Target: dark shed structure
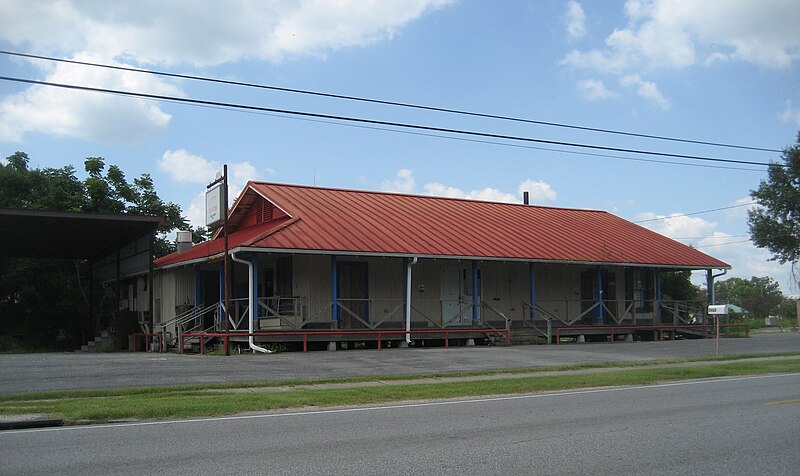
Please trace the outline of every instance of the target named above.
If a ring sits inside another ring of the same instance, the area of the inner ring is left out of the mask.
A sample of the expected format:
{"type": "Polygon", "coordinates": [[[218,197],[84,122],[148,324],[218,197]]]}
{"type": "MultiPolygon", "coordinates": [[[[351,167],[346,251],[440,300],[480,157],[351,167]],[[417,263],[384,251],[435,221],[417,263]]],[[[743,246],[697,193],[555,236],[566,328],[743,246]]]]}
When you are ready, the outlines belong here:
{"type": "MultiPolygon", "coordinates": [[[[26,209],[0,209],[0,257],[9,258],[66,259],[89,260],[89,281],[109,282],[114,281],[117,301],[120,301],[121,279],[132,276],[146,276],[148,290],[152,287],[153,238],[157,229],[164,221],[163,217],[136,215],[86,213],[26,209]]],[[[118,336],[118,341],[125,336],[118,336]]]]}

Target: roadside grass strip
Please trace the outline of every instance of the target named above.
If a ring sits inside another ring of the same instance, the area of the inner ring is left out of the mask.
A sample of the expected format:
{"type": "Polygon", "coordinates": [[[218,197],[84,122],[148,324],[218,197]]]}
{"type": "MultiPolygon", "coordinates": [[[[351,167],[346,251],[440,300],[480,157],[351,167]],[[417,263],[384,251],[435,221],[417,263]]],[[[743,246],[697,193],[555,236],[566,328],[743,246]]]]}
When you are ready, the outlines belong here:
{"type": "Polygon", "coordinates": [[[58,392],[0,396],[0,415],[10,415],[36,413],[64,419],[66,423],[100,423],[123,420],[149,420],[228,415],[295,408],[344,406],[395,402],[532,393],[589,388],[654,384],[672,381],[800,371],[800,355],[766,357],[762,355],[720,359],[698,359],[629,365],[579,366],[541,368],[503,372],[471,372],[407,376],[293,381],[289,382],[251,383],[96,391],[58,392]],[[502,375],[528,372],[533,375],[502,375]],[[447,379],[442,382],[430,382],[437,378],[447,379]],[[585,369],[602,369],[594,373],[585,369]],[[690,362],[705,362],[701,366],[690,362]],[[534,375],[539,372],[548,372],[542,375],[534,375]]]}

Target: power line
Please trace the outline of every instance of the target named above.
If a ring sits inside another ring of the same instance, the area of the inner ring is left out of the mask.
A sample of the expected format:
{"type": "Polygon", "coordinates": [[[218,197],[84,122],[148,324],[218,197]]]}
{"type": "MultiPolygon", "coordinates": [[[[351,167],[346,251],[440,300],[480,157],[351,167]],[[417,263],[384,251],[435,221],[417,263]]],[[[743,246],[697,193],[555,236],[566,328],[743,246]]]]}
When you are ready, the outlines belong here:
{"type": "Polygon", "coordinates": [[[754,202],[746,203],[723,207],[693,212],[688,213],[676,214],[668,216],[660,217],[650,219],[635,221],[631,223],[641,223],[657,221],[666,220],[682,217],[708,213],[718,211],[741,207],[746,206],[754,205],[754,202]]]}
{"type": "Polygon", "coordinates": [[[729,242],[713,244],[700,246],[700,248],[704,248],[720,246],[736,244],[751,242],[752,240],[747,239],[749,240],[742,240],[729,242]]]}
{"type": "Polygon", "coordinates": [[[124,71],[142,73],[174,78],[200,81],[307,95],[393,106],[477,117],[571,129],[642,138],[727,148],[780,153],[782,150],[750,146],[687,139],[622,131],[546,121],[521,118],[509,116],[431,106],[378,99],[275,86],[262,84],[183,74],[83,61],[73,60],[1,50],[0,54],[35,59],[124,71]]]}
{"type": "Polygon", "coordinates": [[[546,151],[574,155],[593,157],[598,157],[629,161],[703,168],[756,172],[763,173],[763,168],[751,168],[717,165],[692,163],[615,155],[575,151],[553,148],[470,138],[395,129],[357,124],[290,116],[289,115],[256,111],[241,111],[224,107],[190,104],[190,106],[274,117],[293,120],[356,128],[411,135],[467,142],[525,149],[546,151]]]}
{"type": "Polygon", "coordinates": [[[716,238],[737,238],[746,237],[750,235],[727,235],[723,236],[713,235],[708,235],[706,236],[683,237],[671,237],[671,239],[676,240],[691,240],[695,239],[716,238]]]}
{"type": "Polygon", "coordinates": [[[421,125],[335,115],[280,109],[249,105],[168,96],[92,87],[0,76],[1,80],[55,87],[67,89],[111,94],[192,104],[215,106],[253,111],[259,111],[350,122],[438,132],[453,134],[526,142],[618,152],[723,163],[729,163],[749,165],[770,166],[768,163],[660,152],[585,144],[541,139],[526,137],[421,125]]]}

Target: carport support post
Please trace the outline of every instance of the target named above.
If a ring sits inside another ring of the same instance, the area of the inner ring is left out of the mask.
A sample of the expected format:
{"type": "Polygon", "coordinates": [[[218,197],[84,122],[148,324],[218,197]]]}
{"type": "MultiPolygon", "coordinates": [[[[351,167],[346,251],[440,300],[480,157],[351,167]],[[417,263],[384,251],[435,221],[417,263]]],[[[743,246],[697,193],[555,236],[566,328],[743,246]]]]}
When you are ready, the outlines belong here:
{"type": "Polygon", "coordinates": [[[331,295],[332,301],[331,316],[333,328],[339,328],[338,290],[338,277],[337,260],[335,254],[331,258],[331,295]]]}
{"type": "Polygon", "coordinates": [[[148,288],[150,317],[151,319],[151,326],[150,333],[156,333],[155,310],[154,285],[154,267],[153,262],[155,258],[154,249],[155,231],[150,232],[148,242],[148,288]]]}
{"type": "Polygon", "coordinates": [[[119,313],[120,308],[121,290],[121,253],[120,248],[117,248],[116,253],[116,265],[115,288],[115,297],[116,301],[113,307],[114,311],[112,315],[112,324],[116,327],[116,317],[119,313]]]}
{"type": "Polygon", "coordinates": [[[89,318],[91,335],[95,335],[98,330],[97,328],[98,326],[95,319],[94,304],[94,287],[93,283],[94,279],[94,271],[93,273],[94,265],[94,261],[88,261],[89,267],[89,318]]]}
{"type": "Polygon", "coordinates": [[[480,296],[478,286],[478,264],[477,260],[472,260],[472,285],[473,303],[472,316],[473,326],[477,325],[479,318],[479,314],[480,296]]]}

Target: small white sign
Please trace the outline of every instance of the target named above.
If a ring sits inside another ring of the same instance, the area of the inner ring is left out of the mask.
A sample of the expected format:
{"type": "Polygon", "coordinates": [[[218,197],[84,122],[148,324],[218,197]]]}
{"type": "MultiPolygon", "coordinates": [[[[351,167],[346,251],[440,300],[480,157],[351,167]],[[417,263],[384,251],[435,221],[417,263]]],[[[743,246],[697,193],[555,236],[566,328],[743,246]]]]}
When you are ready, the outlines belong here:
{"type": "Polygon", "coordinates": [[[728,309],[727,305],[709,305],[708,308],[708,314],[711,315],[727,315],[728,313],[728,309]]]}
{"type": "Polygon", "coordinates": [[[223,188],[222,187],[223,183],[217,183],[206,191],[206,224],[210,229],[218,226],[224,222],[224,216],[223,214],[225,209],[223,188]]]}

